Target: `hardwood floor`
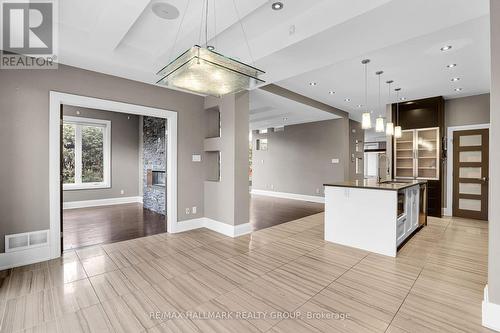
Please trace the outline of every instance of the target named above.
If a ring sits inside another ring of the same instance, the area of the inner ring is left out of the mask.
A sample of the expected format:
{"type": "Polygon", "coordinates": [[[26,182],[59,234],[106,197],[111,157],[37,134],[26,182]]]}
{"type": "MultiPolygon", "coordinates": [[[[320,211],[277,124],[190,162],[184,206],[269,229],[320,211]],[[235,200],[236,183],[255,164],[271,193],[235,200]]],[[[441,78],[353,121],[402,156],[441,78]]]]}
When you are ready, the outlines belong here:
{"type": "Polygon", "coordinates": [[[166,227],[165,216],[143,208],[142,204],[136,203],[64,210],[63,215],[63,246],[64,250],[79,248],[92,245],[103,244],[132,239],[136,238],[166,232],[166,227]]]}
{"type": "MultiPolygon", "coordinates": [[[[119,205],[63,210],[63,228],[64,232],[63,245],[64,251],[83,247],[132,239],[165,232],[165,223],[164,216],[143,208],[141,204],[124,204],[119,205]]],[[[324,205],[310,202],[270,197],[266,196],[252,195],[250,207],[250,221],[254,230],[258,230],[318,213],[324,211],[324,205]]]]}
{"type": "Polygon", "coordinates": [[[62,258],[0,272],[0,303],[1,333],[25,331],[42,332],[285,332],[491,332],[481,325],[481,303],[487,276],[488,228],[485,222],[461,219],[445,219],[429,218],[429,225],[416,234],[399,252],[396,259],[323,241],[323,213],[315,215],[254,232],[234,239],[203,229],[176,234],[162,234],[66,252],[62,258]]]}
{"type": "Polygon", "coordinates": [[[324,204],[297,200],[286,199],[267,196],[255,195],[252,194],[250,204],[250,222],[254,230],[259,230],[283,223],[299,219],[308,216],[319,213],[324,211],[324,204]]]}

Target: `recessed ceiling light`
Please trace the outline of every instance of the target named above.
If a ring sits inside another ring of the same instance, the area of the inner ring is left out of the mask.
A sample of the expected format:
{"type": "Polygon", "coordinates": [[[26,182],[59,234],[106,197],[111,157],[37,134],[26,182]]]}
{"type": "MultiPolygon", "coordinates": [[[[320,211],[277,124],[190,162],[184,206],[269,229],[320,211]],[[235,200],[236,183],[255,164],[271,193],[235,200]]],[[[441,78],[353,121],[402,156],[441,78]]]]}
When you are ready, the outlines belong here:
{"type": "Polygon", "coordinates": [[[455,88],[455,91],[458,92],[462,91],[464,89],[462,88],[455,88]]]}
{"type": "Polygon", "coordinates": [[[176,19],[179,15],[179,11],[177,8],[170,4],[165,2],[156,2],[152,4],[152,10],[154,14],[160,18],[167,20],[172,20],[176,19]]]}
{"type": "Polygon", "coordinates": [[[454,82],[458,81],[461,79],[458,77],[454,77],[456,78],[452,78],[451,81],[454,82]]]}
{"type": "Polygon", "coordinates": [[[352,100],[349,98],[345,98],[344,100],[345,102],[349,102],[352,100]]]}
{"type": "Polygon", "coordinates": [[[457,64],[453,63],[454,64],[449,64],[445,67],[449,68],[453,68],[457,66],[457,64]]]}
{"type": "Polygon", "coordinates": [[[363,106],[360,104],[358,104],[357,107],[360,108],[363,106]]]}
{"type": "Polygon", "coordinates": [[[331,95],[335,94],[335,91],[329,91],[330,96],[331,95]]]}
{"type": "Polygon", "coordinates": [[[279,10],[283,9],[284,6],[282,2],[276,2],[272,3],[272,9],[275,10],[279,10]]]}
{"type": "Polygon", "coordinates": [[[405,97],[401,97],[401,98],[399,99],[403,101],[407,99],[405,97]]]}
{"type": "Polygon", "coordinates": [[[310,82],[309,85],[312,86],[316,86],[317,84],[317,82],[310,82]]]}
{"type": "Polygon", "coordinates": [[[287,121],[288,119],[289,118],[285,117],[284,116],[283,121],[287,121]]]}
{"type": "Polygon", "coordinates": [[[451,49],[452,47],[451,45],[447,45],[440,48],[441,51],[446,51],[451,49]]]}

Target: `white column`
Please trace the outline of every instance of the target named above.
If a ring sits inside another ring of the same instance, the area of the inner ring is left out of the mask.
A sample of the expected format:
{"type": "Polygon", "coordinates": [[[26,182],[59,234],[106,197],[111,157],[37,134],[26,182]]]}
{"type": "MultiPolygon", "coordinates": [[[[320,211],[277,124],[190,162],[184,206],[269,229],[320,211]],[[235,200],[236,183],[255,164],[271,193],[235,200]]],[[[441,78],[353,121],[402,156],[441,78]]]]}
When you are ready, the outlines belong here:
{"type": "Polygon", "coordinates": [[[489,177],[489,240],[488,263],[488,284],[485,290],[483,305],[483,325],[495,330],[500,331],[500,206],[498,202],[500,199],[500,151],[496,145],[500,140],[500,0],[490,0],[491,48],[491,97],[490,104],[490,145],[489,156],[490,160],[489,177]]]}

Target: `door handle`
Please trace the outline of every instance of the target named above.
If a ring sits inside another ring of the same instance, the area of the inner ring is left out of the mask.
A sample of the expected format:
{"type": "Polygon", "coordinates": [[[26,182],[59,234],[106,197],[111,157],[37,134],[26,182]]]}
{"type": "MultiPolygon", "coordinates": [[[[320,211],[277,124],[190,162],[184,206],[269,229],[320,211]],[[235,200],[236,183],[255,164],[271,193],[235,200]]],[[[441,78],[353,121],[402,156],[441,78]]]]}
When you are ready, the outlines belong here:
{"type": "Polygon", "coordinates": [[[485,183],[489,181],[489,178],[487,177],[482,177],[482,179],[481,180],[485,183]]]}

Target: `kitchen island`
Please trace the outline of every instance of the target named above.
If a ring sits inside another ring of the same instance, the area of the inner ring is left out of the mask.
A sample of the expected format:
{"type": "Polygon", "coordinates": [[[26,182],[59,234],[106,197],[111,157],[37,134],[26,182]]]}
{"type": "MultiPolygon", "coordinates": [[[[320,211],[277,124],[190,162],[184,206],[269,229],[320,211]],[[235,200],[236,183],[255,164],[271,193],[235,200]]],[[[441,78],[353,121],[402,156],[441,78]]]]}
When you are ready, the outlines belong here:
{"type": "Polygon", "coordinates": [[[427,188],[426,181],[417,180],[409,181],[392,181],[378,182],[374,180],[362,180],[325,184],[325,240],[331,242],[361,249],[385,255],[395,257],[398,249],[410,237],[422,227],[427,224],[427,188]]]}

